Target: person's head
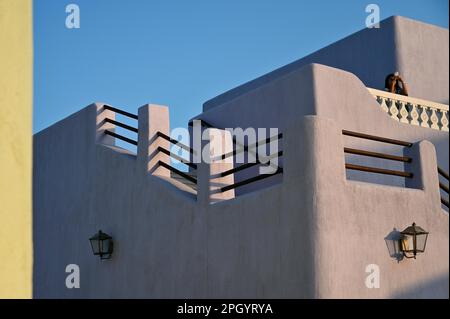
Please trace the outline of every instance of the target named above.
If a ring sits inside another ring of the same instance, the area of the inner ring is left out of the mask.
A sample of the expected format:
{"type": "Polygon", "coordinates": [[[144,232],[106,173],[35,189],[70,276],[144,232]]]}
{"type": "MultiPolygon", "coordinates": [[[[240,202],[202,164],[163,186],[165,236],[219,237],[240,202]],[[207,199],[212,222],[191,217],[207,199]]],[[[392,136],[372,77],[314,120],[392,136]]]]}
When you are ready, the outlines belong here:
{"type": "Polygon", "coordinates": [[[396,72],[388,75],[387,76],[385,79],[385,90],[386,88],[389,92],[391,90],[393,82],[396,81],[397,76],[398,72],[396,72]]]}

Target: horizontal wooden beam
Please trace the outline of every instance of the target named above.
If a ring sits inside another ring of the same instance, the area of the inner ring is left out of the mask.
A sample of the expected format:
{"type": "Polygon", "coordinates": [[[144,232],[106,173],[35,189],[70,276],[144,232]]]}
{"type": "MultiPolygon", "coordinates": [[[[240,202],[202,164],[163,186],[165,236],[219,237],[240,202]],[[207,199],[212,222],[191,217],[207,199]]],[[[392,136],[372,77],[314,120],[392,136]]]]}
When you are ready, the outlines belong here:
{"type": "Polygon", "coordinates": [[[134,114],[124,111],[108,105],[103,105],[104,109],[110,110],[116,113],[132,118],[138,120],[138,116],[134,114]]]}
{"type": "Polygon", "coordinates": [[[231,185],[226,186],[221,188],[222,193],[223,192],[240,187],[254,182],[268,178],[283,173],[283,168],[279,167],[276,172],[272,174],[261,174],[256,176],[231,185]]]}
{"type": "Polygon", "coordinates": [[[449,187],[443,184],[444,183],[439,183],[440,188],[446,192],[448,195],[449,193],[449,187]]]}
{"type": "Polygon", "coordinates": [[[161,166],[178,175],[194,183],[195,184],[197,184],[197,179],[175,168],[170,165],[165,163],[161,161],[158,161],[158,166],[161,166]]]}
{"type": "Polygon", "coordinates": [[[447,207],[448,209],[449,207],[449,201],[443,198],[441,198],[441,203],[447,207]]]}
{"type": "Polygon", "coordinates": [[[404,162],[410,163],[412,160],[412,158],[403,156],[398,156],[387,154],[368,151],[350,148],[344,148],[344,152],[346,153],[364,156],[372,157],[390,160],[404,162]]]}
{"type": "Polygon", "coordinates": [[[377,168],[358,165],[345,163],[345,167],[346,169],[362,171],[371,173],[375,173],[389,175],[404,177],[411,178],[413,177],[413,173],[407,172],[392,170],[377,168]]]}
{"type": "Polygon", "coordinates": [[[162,138],[168,141],[176,146],[177,146],[187,151],[192,154],[195,152],[188,146],[176,140],[171,138],[165,134],[159,131],[156,134],[157,136],[162,138]]]}
{"type": "Polygon", "coordinates": [[[183,158],[175,154],[164,148],[160,146],[157,149],[157,151],[167,155],[173,158],[190,167],[194,169],[197,169],[197,165],[193,163],[188,162],[183,158]]]}
{"type": "Polygon", "coordinates": [[[105,122],[107,122],[123,128],[129,130],[133,132],[138,133],[138,129],[134,127],[128,125],[108,118],[105,118],[105,122]]]}
{"type": "MultiPolygon", "coordinates": [[[[221,173],[221,177],[224,177],[235,173],[252,167],[258,165],[263,165],[266,163],[263,163],[259,160],[255,161],[257,162],[243,164],[239,166],[226,171],[221,173]]],[[[268,156],[269,158],[280,157],[283,155],[283,151],[278,152],[278,153],[271,155],[268,156]],[[277,156],[272,156],[275,155],[277,156]]]]}
{"type": "Polygon", "coordinates": [[[355,132],[346,130],[342,130],[342,134],[348,136],[360,138],[370,140],[386,143],[391,144],[403,146],[407,147],[411,147],[413,145],[412,143],[398,140],[381,137],[372,135],[355,132]]]}
{"type": "Polygon", "coordinates": [[[438,169],[438,173],[448,180],[449,180],[449,174],[441,168],[439,166],[438,169]]]}
{"type": "Polygon", "coordinates": [[[111,131],[107,130],[105,130],[104,133],[108,135],[112,136],[118,139],[122,140],[131,144],[136,145],[138,144],[137,141],[135,141],[129,138],[123,136],[111,131]]]}

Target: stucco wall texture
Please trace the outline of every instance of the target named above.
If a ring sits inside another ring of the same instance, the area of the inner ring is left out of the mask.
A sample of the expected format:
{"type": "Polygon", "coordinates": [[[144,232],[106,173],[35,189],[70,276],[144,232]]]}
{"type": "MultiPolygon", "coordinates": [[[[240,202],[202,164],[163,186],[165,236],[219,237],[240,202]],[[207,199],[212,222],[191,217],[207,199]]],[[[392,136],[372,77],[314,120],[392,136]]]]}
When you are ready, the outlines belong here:
{"type": "Polygon", "coordinates": [[[311,63],[202,114],[202,118],[220,127],[279,127],[283,134],[283,174],[277,183],[247,194],[213,204],[208,203],[208,164],[202,163],[198,167],[199,192],[196,198],[164,179],[147,173],[146,154],[130,154],[105,143],[98,136],[98,117],[102,115],[101,103],[92,105],[34,136],[34,295],[38,298],[376,298],[426,297],[448,298],[448,214],[441,208],[436,163],[448,170],[448,133],[395,122],[382,110],[361,81],[352,73],[311,63]],[[414,147],[400,151],[413,158],[413,164],[403,168],[414,173],[414,179],[394,186],[350,180],[346,173],[343,147],[349,143],[378,151],[384,147],[361,141],[349,141],[340,134],[343,129],[414,142],[414,147]],[[401,230],[415,222],[430,232],[426,251],[415,259],[398,260],[391,257],[386,240],[394,229],[401,230]],[[92,255],[88,240],[99,228],[111,235],[116,242],[112,260],[102,261],[92,255]],[[66,289],[64,268],[71,263],[79,264],[81,272],[81,288],[66,289]],[[365,286],[366,268],[371,263],[380,267],[380,289],[370,289],[365,286]]]}
{"type": "MultiPolygon", "coordinates": [[[[382,111],[379,105],[363,84],[354,74],[333,68],[313,63],[272,80],[231,100],[202,113],[195,118],[200,118],[217,127],[265,128],[276,127],[282,133],[292,120],[302,116],[314,114],[335,120],[347,130],[411,142],[415,142],[426,139],[432,142],[436,146],[439,166],[448,171],[448,132],[433,130],[397,122],[389,118],[388,114],[382,111]]],[[[345,146],[383,153],[402,155],[405,150],[401,147],[359,139],[344,137],[345,146]]],[[[350,179],[394,186],[405,186],[405,179],[386,175],[360,173],[348,171],[347,174],[350,179]]],[[[403,163],[346,155],[350,163],[380,167],[396,170],[403,170],[403,163]]],[[[239,189],[238,193],[242,194],[255,189],[256,185],[249,185],[239,189]]],[[[255,172],[245,172],[237,175],[236,180],[243,180],[255,172]]],[[[283,143],[280,148],[285,149],[283,143]]]]}
{"type": "Polygon", "coordinates": [[[32,298],[32,214],[31,210],[32,142],[32,2],[28,0],[0,0],[0,129],[0,260],[0,298],[32,298]]]}

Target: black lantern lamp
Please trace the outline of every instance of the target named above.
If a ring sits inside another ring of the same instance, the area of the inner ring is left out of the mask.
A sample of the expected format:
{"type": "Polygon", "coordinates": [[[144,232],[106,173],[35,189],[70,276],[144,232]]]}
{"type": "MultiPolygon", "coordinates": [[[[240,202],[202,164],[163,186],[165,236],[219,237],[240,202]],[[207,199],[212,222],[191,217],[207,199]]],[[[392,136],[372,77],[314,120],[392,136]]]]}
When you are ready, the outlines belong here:
{"type": "Polygon", "coordinates": [[[97,233],[89,239],[91,244],[92,250],[94,254],[95,255],[100,256],[100,259],[110,259],[113,251],[113,242],[112,237],[105,233],[103,233],[100,229],[98,233],[97,233]]]}
{"type": "Polygon", "coordinates": [[[429,233],[419,226],[414,223],[401,232],[400,245],[400,249],[403,253],[406,258],[416,258],[417,253],[423,253],[425,249],[428,235],[429,233]]]}

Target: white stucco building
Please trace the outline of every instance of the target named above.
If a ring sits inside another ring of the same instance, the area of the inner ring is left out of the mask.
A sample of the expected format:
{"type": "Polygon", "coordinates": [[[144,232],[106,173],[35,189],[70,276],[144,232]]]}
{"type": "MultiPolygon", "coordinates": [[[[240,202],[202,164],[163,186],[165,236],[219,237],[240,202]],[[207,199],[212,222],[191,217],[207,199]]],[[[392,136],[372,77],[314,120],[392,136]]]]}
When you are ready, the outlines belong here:
{"type": "Polygon", "coordinates": [[[279,168],[274,175],[259,175],[257,165],[228,163],[217,153],[212,154],[213,162],[189,163],[189,173],[179,174],[170,162],[170,139],[169,108],[157,105],[144,105],[133,115],[101,103],[95,103],[34,135],[34,297],[91,298],[420,298],[427,297],[448,298],[449,247],[448,199],[449,140],[448,123],[449,78],[448,69],[449,53],[448,30],[400,17],[392,17],[382,21],[380,29],[365,29],[293,63],[229,91],[205,103],[201,114],[193,118],[203,120],[202,131],[212,127],[208,134],[222,133],[224,143],[232,155],[237,146],[223,128],[278,128],[279,132],[270,142],[279,142],[279,168]],[[396,248],[399,232],[414,222],[429,233],[425,251],[413,259],[402,258],[396,248]],[[101,260],[92,253],[88,240],[99,228],[113,237],[114,249],[110,260],[101,260]],[[398,70],[407,83],[410,97],[384,92],[385,75],[398,70]],[[79,289],[67,289],[65,267],[69,264],[79,264],[82,284],[79,289]],[[137,153],[116,146],[121,135],[117,129],[125,129],[136,135],[127,141],[137,145],[137,153]],[[368,265],[376,265],[379,270],[379,289],[366,286],[368,265]],[[136,123],[134,128],[120,126],[120,116],[131,117],[136,123]]]}

